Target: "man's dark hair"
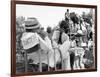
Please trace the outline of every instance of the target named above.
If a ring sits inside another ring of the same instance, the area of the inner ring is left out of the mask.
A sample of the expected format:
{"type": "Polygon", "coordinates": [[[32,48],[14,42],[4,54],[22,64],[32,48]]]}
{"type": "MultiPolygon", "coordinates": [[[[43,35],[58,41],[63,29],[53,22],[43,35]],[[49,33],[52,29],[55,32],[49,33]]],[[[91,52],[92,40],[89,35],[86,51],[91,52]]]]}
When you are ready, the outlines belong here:
{"type": "Polygon", "coordinates": [[[67,12],[69,12],[69,9],[67,9],[67,12]]]}
{"type": "Polygon", "coordinates": [[[51,27],[47,27],[47,33],[51,33],[52,32],[51,27]]]}

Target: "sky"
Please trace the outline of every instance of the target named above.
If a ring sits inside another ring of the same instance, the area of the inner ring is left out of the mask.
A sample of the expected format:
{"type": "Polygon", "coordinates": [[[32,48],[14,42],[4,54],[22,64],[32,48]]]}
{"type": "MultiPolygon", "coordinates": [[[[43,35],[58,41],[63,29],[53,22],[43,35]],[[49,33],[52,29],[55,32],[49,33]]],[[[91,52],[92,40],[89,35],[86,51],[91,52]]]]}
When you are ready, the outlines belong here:
{"type": "Polygon", "coordinates": [[[46,30],[47,27],[50,26],[53,28],[54,26],[58,25],[59,21],[62,21],[60,20],[64,19],[64,15],[66,11],[66,9],[69,9],[69,12],[74,12],[78,14],[79,15],[80,15],[83,13],[81,12],[85,12],[87,13],[91,10],[87,8],[88,9],[84,8],[77,8],[63,7],[48,6],[33,5],[27,5],[17,4],[16,7],[16,16],[24,16],[25,18],[29,17],[33,17],[37,18],[37,19],[45,30],[46,30]]]}

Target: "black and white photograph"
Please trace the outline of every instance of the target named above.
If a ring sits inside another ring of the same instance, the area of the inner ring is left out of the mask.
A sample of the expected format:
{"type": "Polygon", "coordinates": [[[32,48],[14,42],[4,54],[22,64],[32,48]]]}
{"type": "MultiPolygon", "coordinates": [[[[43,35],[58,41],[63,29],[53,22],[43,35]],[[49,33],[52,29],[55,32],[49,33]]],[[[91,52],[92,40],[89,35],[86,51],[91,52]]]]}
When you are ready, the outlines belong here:
{"type": "Polygon", "coordinates": [[[16,73],[20,73],[31,72],[35,73],[36,72],[45,72],[64,71],[84,70],[89,69],[94,69],[96,68],[95,61],[95,36],[96,35],[95,32],[95,9],[93,8],[66,7],[54,6],[34,5],[30,5],[16,4],[16,73]]]}

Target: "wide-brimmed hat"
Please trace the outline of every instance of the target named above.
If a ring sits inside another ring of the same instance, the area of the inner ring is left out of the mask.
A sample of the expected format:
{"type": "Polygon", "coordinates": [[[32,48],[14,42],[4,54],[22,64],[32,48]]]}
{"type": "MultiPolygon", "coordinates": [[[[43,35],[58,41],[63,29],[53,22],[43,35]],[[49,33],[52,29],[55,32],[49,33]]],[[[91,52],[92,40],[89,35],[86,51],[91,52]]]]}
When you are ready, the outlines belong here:
{"type": "Polygon", "coordinates": [[[28,29],[36,29],[40,28],[41,25],[40,24],[36,18],[32,17],[31,18],[27,18],[27,20],[25,22],[25,28],[28,29]]]}

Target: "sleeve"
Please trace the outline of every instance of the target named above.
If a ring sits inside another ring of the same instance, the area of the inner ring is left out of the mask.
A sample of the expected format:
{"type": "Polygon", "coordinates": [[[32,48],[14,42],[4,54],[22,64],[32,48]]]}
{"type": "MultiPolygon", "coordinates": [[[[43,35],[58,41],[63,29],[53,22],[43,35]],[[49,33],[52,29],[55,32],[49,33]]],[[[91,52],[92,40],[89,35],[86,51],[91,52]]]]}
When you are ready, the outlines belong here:
{"type": "Polygon", "coordinates": [[[45,41],[47,45],[51,50],[52,48],[52,46],[51,41],[48,37],[47,35],[45,38],[45,41]]]}
{"type": "Polygon", "coordinates": [[[44,39],[44,40],[37,34],[35,35],[38,37],[40,44],[41,49],[47,52],[51,50],[52,48],[51,42],[49,38],[48,37],[47,35],[44,39]]]}
{"type": "Polygon", "coordinates": [[[57,48],[58,47],[58,43],[60,31],[56,30],[55,30],[52,37],[52,43],[54,48],[57,48]]]}

